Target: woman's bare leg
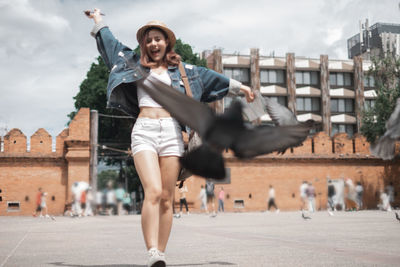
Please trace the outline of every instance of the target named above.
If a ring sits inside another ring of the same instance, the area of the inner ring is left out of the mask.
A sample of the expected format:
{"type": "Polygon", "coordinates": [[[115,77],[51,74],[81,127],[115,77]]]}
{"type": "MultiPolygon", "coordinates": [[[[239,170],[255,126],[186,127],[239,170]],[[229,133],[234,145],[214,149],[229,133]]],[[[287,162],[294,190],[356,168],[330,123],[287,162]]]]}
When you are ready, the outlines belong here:
{"type": "Polygon", "coordinates": [[[141,181],[144,191],[145,198],[143,203],[141,216],[142,230],[147,250],[153,247],[157,248],[159,237],[159,217],[160,203],[162,188],[160,169],[158,155],[152,151],[141,151],[134,155],[134,159],[135,167],[141,181]]]}
{"type": "Polygon", "coordinates": [[[159,218],[158,249],[163,252],[165,251],[171,230],[173,217],[173,204],[175,189],[177,178],[179,174],[180,168],[179,158],[175,156],[170,156],[168,157],[160,157],[160,165],[162,185],[162,192],[161,197],[159,218]]]}

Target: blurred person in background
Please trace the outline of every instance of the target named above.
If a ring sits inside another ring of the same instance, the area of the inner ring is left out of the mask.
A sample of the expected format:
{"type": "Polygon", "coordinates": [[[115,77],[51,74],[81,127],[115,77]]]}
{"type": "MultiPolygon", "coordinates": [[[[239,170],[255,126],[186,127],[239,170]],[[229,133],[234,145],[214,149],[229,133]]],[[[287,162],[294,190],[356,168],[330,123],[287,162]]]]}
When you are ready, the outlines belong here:
{"type": "Polygon", "coordinates": [[[308,185],[307,181],[303,181],[303,182],[300,186],[300,190],[299,188],[300,194],[301,206],[301,210],[304,211],[306,206],[306,203],[308,203],[307,192],[308,185]]]}
{"type": "Polygon", "coordinates": [[[206,191],[204,185],[201,185],[200,194],[199,192],[198,200],[199,198],[201,202],[201,206],[200,208],[201,210],[205,210],[206,212],[207,213],[208,213],[207,202],[207,198],[206,191]]]}
{"type": "Polygon", "coordinates": [[[38,191],[36,195],[36,208],[33,214],[34,218],[35,217],[41,212],[41,204],[42,192],[42,188],[40,187],[39,186],[38,191]]]}
{"type": "Polygon", "coordinates": [[[225,193],[223,187],[220,187],[220,190],[218,196],[218,212],[222,211],[223,213],[224,211],[224,205],[225,193]]]}
{"type": "Polygon", "coordinates": [[[386,186],[385,190],[389,198],[389,201],[390,205],[393,205],[394,201],[395,191],[393,185],[393,183],[391,182],[386,186]]]}
{"type": "Polygon", "coordinates": [[[388,194],[383,190],[381,190],[380,197],[380,203],[378,204],[378,208],[383,211],[387,211],[391,212],[392,211],[392,207],[391,207],[388,194]]]}
{"type": "Polygon", "coordinates": [[[115,191],[115,195],[117,206],[117,214],[120,215],[122,214],[123,204],[123,200],[125,192],[125,189],[124,189],[122,184],[120,183],[119,182],[118,187],[115,191]]]}
{"type": "Polygon", "coordinates": [[[96,192],[96,197],[95,195],[96,201],[96,215],[98,215],[102,213],[103,209],[103,194],[100,190],[96,192]]]}
{"type": "Polygon", "coordinates": [[[84,190],[81,193],[80,198],[80,202],[82,213],[79,215],[85,216],[85,212],[87,204],[87,200],[86,196],[87,192],[88,191],[84,190]]]}
{"type": "Polygon", "coordinates": [[[114,215],[116,212],[116,201],[115,192],[112,187],[112,181],[109,181],[105,194],[106,202],[106,211],[107,215],[114,215]]]}
{"type": "Polygon", "coordinates": [[[348,178],[345,180],[345,184],[347,188],[346,206],[348,211],[355,210],[357,210],[357,194],[355,190],[355,186],[352,180],[353,179],[348,178]]]}
{"type": "Polygon", "coordinates": [[[48,216],[47,201],[47,197],[48,193],[47,192],[43,192],[41,198],[41,205],[40,203],[41,208],[40,215],[41,218],[45,217],[46,218],[50,218],[49,214],[48,216]]]}
{"type": "Polygon", "coordinates": [[[280,210],[278,208],[275,202],[275,190],[272,185],[269,185],[268,203],[268,212],[273,205],[274,209],[275,207],[276,213],[279,213],[280,210]]]}
{"type": "Polygon", "coordinates": [[[308,206],[309,212],[314,212],[315,210],[315,195],[316,197],[315,189],[311,182],[309,182],[308,185],[306,193],[307,193],[308,202],[308,206]]]}
{"type": "Polygon", "coordinates": [[[361,210],[363,207],[363,192],[364,190],[362,185],[361,182],[357,182],[357,184],[355,188],[356,195],[357,209],[357,210],[361,210]]]}
{"type": "Polygon", "coordinates": [[[328,182],[328,211],[329,215],[333,216],[333,211],[335,211],[336,210],[335,205],[334,196],[335,198],[336,192],[335,187],[332,182],[333,181],[329,179],[328,182]]]}
{"type": "Polygon", "coordinates": [[[185,183],[180,189],[179,187],[180,201],[180,216],[182,216],[182,208],[184,204],[185,206],[187,216],[189,214],[188,203],[187,205],[186,195],[187,191],[188,193],[188,189],[185,183]]]}
{"type": "Polygon", "coordinates": [[[92,207],[93,203],[93,196],[91,187],[90,187],[85,191],[86,193],[86,203],[84,212],[84,216],[93,216],[93,211],[92,207]]]}
{"type": "Polygon", "coordinates": [[[131,198],[129,193],[125,193],[123,197],[122,203],[123,205],[123,209],[125,212],[125,214],[130,214],[132,208],[130,207],[132,207],[131,198]]]}
{"type": "MultiPolygon", "coordinates": [[[[205,190],[206,190],[207,201],[207,205],[211,204],[212,211],[212,215],[210,216],[214,217],[216,216],[215,203],[215,198],[214,187],[215,189],[214,183],[211,179],[207,179],[206,182],[205,190]]],[[[208,210],[210,210],[209,208],[208,210]]]]}

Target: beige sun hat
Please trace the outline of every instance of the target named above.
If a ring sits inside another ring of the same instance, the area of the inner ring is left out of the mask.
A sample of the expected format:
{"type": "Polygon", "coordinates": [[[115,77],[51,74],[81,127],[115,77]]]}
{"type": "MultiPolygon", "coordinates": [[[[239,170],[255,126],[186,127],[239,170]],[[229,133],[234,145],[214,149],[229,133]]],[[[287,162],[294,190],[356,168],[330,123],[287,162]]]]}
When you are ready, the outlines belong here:
{"type": "Polygon", "coordinates": [[[158,28],[162,30],[166,33],[171,46],[173,48],[175,44],[176,40],[176,38],[172,30],[169,29],[166,25],[166,24],[160,21],[156,20],[152,20],[145,25],[140,28],[139,29],[137,32],[137,39],[140,45],[141,40],[144,36],[145,33],[147,29],[152,28],[158,28]]]}

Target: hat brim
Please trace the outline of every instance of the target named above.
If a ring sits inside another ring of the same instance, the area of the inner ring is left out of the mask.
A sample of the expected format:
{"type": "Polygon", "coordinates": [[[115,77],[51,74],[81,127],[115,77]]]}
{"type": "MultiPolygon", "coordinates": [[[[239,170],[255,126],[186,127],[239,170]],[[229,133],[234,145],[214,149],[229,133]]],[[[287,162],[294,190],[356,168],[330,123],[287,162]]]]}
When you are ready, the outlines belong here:
{"type": "Polygon", "coordinates": [[[173,48],[176,42],[176,38],[173,32],[168,28],[164,26],[155,24],[153,25],[145,25],[140,28],[137,32],[137,40],[139,43],[140,46],[141,41],[145,34],[148,29],[152,28],[156,28],[162,30],[167,36],[169,43],[172,49],[173,48]]]}

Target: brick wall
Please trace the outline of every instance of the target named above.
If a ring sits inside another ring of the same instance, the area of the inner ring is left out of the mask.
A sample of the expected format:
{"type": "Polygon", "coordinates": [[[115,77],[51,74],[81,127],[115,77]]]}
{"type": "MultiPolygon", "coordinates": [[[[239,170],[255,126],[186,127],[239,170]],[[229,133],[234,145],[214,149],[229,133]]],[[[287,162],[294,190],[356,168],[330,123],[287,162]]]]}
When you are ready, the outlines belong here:
{"type": "Polygon", "coordinates": [[[30,138],[30,151],[27,151],[27,137],[18,129],[13,129],[4,136],[4,151],[0,152],[0,185],[2,201],[0,203],[0,215],[31,215],[36,207],[36,195],[40,186],[43,191],[48,193],[47,202],[48,210],[50,214],[62,214],[66,203],[69,199],[70,195],[69,189],[74,181],[89,181],[89,156],[90,110],[86,108],[82,108],[77,114],[74,119],[70,124],[69,128],[63,130],[56,138],[55,152],[52,149],[52,138],[47,131],[41,128],[34,133],[30,138]],[[19,203],[19,209],[16,211],[10,209],[9,202],[19,203]]]}
{"type": "MultiPolygon", "coordinates": [[[[226,194],[225,205],[225,211],[259,211],[266,210],[268,196],[269,184],[275,188],[277,205],[282,210],[298,210],[300,206],[299,187],[303,181],[312,182],[316,190],[316,203],[317,209],[326,209],[327,197],[327,179],[345,179],[350,178],[355,183],[360,181],[364,187],[364,204],[367,208],[374,209],[379,202],[379,193],[389,182],[393,182],[396,191],[400,193],[400,164],[399,159],[392,161],[383,161],[374,157],[369,154],[369,144],[363,136],[357,135],[352,139],[345,134],[338,134],[331,138],[322,131],[306,140],[303,145],[281,155],[274,154],[258,157],[252,160],[240,161],[234,158],[230,152],[225,154],[225,159],[231,174],[230,184],[216,184],[215,189],[216,196],[222,185],[226,194]],[[234,207],[235,200],[243,200],[244,208],[234,207]]],[[[191,203],[192,211],[200,211],[200,202],[198,198],[201,185],[205,185],[205,180],[193,177],[186,181],[188,188],[187,201],[191,203]]],[[[400,205],[400,199],[397,195],[395,205],[400,205]]],[[[175,200],[179,202],[179,195],[177,190],[175,200]]]]}

